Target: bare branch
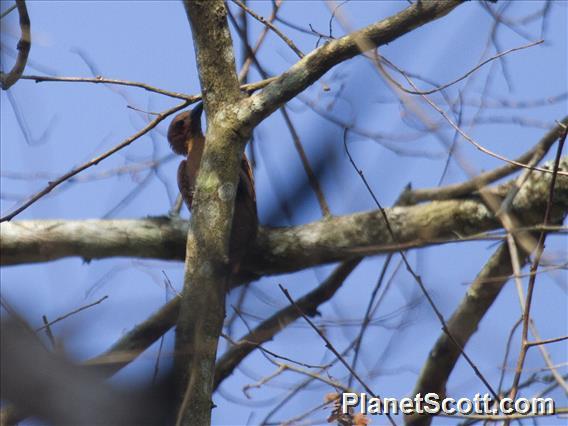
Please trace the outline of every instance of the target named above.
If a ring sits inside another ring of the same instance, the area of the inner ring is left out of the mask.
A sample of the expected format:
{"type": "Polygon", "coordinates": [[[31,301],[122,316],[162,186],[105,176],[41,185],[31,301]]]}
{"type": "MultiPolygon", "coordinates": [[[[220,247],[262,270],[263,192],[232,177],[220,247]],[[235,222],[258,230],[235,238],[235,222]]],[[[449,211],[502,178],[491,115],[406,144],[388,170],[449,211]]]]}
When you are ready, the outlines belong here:
{"type": "Polygon", "coordinates": [[[245,105],[250,112],[250,125],[256,125],[268,116],[283,104],[297,95],[316,81],[334,66],[361,53],[357,40],[363,39],[367,40],[375,47],[388,43],[405,34],[427,23],[431,22],[444,16],[463,3],[455,0],[447,1],[416,2],[408,8],[397,14],[336,40],[330,42],[310,53],[281,75],[261,92],[254,95],[245,101],[245,105]]]}
{"type": "Polygon", "coordinates": [[[78,313],[82,311],[90,308],[101,303],[109,297],[106,295],[94,302],[81,307],[74,310],[66,314],[61,316],[54,320],[49,322],[44,322],[44,326],[41,327],[35,330],[37,332],[45,329],[49,330],[52,325],[78,313]]]}
{"type": "Polygon", "coordinates": [[[231,36],[228,25],[226,5],[223,0],[196,0],[183,2],[192,31],[204,104],[208,119],[205,146],[197,178],[192,210],[191,225],[187,236],[184,287],[176,329],[175,366],[180,404],[176,424],[181,425],[210,425],[215,362],[218,342],[225,314],[225,293],[230,280],[229,247],[235,196],[238,183],[241,158],[251,130],[239,126],[239,101],[243,96],[239,86],[231,36]]]}
{"type": "MultiPolygon", "coordinates": [[[[448,124],[468,142],[478,150],[489,156],[500,160],[515,166],[529,169],[535,171],[539,171],[545,173],[552,173],[552,171],[534,166],[532,167],[514,160],[508,158],[487,148],[467,134],[462,128],[457,125],[447,113],[430,98],[425,95],[420,95],[423,100],[427,103],[437,112],[441,115],[448,124]]],[[[417,91],[417,87],[410,77],[406,73],[391,62],[389,62],[389,65],[396,69],[400,73],[401,73],[410,85],[417,91]]],[[[390,77],[386,77],[388,75],[384,69],[380,61],[376,60],[376,64],[387,80],[392,83],[394,80],[390,77]]],[[[568,176],[568,172],[559,171],[558,173],[568,176]]],[[[385,61],[387,60],[383,57],[385,61]]]]}
{"type": "MultiPolygon", "coordinates": [[[[239,73],[239,81],[242,82],[248,74],[248,72],[253,61],[254,55],[256,55],[261,46],[264,41],[269,30],[269,26],[265,26],[258,39],[255,45],[252,49],[252,55],[248,53],[246,59],[244,62],[241,70],[239,73]]],[[[279,9],[282,3],[282,0],[276,0],[273,4],[273,10],[271,15],[268,20],[271,24],[276,18],[279,9]]]]}
{"type": "MultiPolygon", "coordinates": [[[[514,262],[508,261],[512,257],[508,244],[503,243],[490,258],[468,290],[464,298],[449,320],[447,326],[463,348],[477,329],[478,325],[497,297],[510,276],[514,271],[513,266],[514,262]],[[487,285],[489,280],[491,284],[487,285]]],[[[444,396],[447,381],[460,355],[460,351],[444,332],[439,337],[430,353],[429,357],[424,365],[414,390],[415,394],[433,392],[444,396]]],[[[415,415],[408,418],[406,423],[414,425],[429,425],[432,417],[415,415]]],[[[519,269],[526,263],[528,254],[524,249],[524,245],[520,245],[516,255],[519,269]]],[[[549,193],[545,208],[547,212],[552,205],[552,192],[547,188],[542,188],[549,193]]],[[[553,221],[561,224],[567,212],[566,207],[561,215],[553,221]]],[[[536,276],[532,273],[531,280],[536,276]]],[[[552,178],[548,185],[552,185],[552,178]]]]}
{"type": "MultiPolygon", "coordinates": [[[[366,391],[369,395],[373,395],[373,397],[380,397],[376,394],[375,394],[362,378],[354,371],[341,354],[340,354],[327,337],[307,316],[300,307],[293,299],[287,289],[279,284],[280,288],[290,303],[310,326],[320,337],[324,342],[326,348],[330,350],[339,361],[359,383],[366,391]]],[[[385,414],[391,425],[397,426],[391,415],[387,412],[385,414]]]]}
{"type": "Polygon", "coordinates": [[[0,80],[2,89],[7,90],[19,80],[25,69],[31,45],[31,24],[26,5],[24,0],[15,0],[19,15],[19,22],[21,33],[20,39],[17,45],[18,55],[15,63],[11,70],[7,74],[0,71],[0,80]]]}
{"type": "MultiPolygon", "coordinates": [[[[476,191],[485,186],[514,172],[520,168],[518,165],[509,163],[498,168],[481,174],[465,182],[438,188],[417,189],[406,193],[403,203],[404,205],[430,200],[441,200],[461,197],[476,191]]],[[[514,160],[518,163],[527,163],[533,158],[537,158],[542,159],[546,153],[554,143],[560,136],[564,126],[568,126],[568,116],[566,116],[535,145],[529,150],[514,160]]]]}
{"type": "Polygon", "coordinates": [[[327,217],[331,215],[331,211],[327,202],[321,186],[309,162],[308,158],[296,129],[291,119],[285,105],[280,110],[292,137],[296,150],[300,157],[304,169],[308,178],[308,181],[317,198],[323,216],[327,217]]]}
{"type": "MultiPolygon", "coordinates": [[[[402,248],[414,248],[437,244],[475,239],[480,232],[502,228],[501,224],[481,200],[475,198],[437,201],[421,205],[386,209],[386,213],[400,244],[396,244],[385,228],[383,220],[377,211],[341,216],[294,227],[269,229],[261,228],[255,245],[241,267],[242,271],[251,273],[254,277],[265,274],[283,273],[323,264],[361,256],[392,252],[402,248]],[[424,223],[429,223],[428,229],[424,229],[424,223]]],[[[72,221],[47,220],[4,223],[0,224],[0,249],[2,253],[0,264],[5,265],[47,261],[70,256],[80,256],[88,260],[119,256],[179,260],[183,259],[188,222],[163,217],[134,220],[94,220],[72,221]]],[[[551,175],[533,173],[513,202],[511,213],[522,218],[526,225],[541,224],[551,175]]],[[[565,215],[568,208],[568,178],[558,175],[553,210],[556,219],[565,215]]],[[[510,185],[505,184],[495,189],[496,193],[505,195],[510,185]]],[[[568,158],[564,158],[561,167],[568,171],[568,158]]]]}
{"type": "Polygon", "coordinates": [[[401,90],[409,94],[420,95],[426,95],[441,91],[463,80],[487,64],[510,53],[517,51],[526,49],[544,43],[544,40],[539,40],[518,47],[509,49],[503,52],[501,52],[483,61],[471,69],[463,75],[447,83],[433,89],[424,91],[408,89],[403,86],[397,81],[391,78],[388,73],[383,74],[401,90]]]}
{"type": "Polygon", "coordinates": [[[191,104],[201,99],[201,95],[189,95],[178,92],[169,91],[152,86],[142,82],[107,78],[102,76],[90,77],[77,77],[55,76],[25,75],[20,79],[32,80],[37,83],[46,82],[58,82],[81,83],[106,84],[120,85],[125,86],[141,88],[147,91],[175,98],[186,100],[191,104]]]}
{"type": "MultiPolygon", "coordinates": [[[[513,272],[506,242],[498,248],[485,265],[467,291],[460,304],[447,322],[451,334],[460,343],[461,347],[465,347],[470,338],[476,331],[480,322],[493,303],[508,280],[508,276],[513,272]],[[487,280],[491,280],[491,284],[487,286],[487,280]]],[[[428,358],[424,364],[412,394],[433,392],[439,395],[446,395],[446,383],[460,356],[460,349],[450,339],[446,333],[442,332],[430,352],[428,358]]],[[[415,426],[420,425],[429,425],[432,417],[424,415],[412,415],[406,418],[406,424],[415,426]]],[[[524,261],[522,257],[520,261],[523,265],[524,261]]]]}
{"type": "Polygon", "coordinates": [[[531,347],[532,346],[546,345],[548,344],[560,342],[567,340],[568,340],[568,336],[562,336],[560,337],[555,338],[540,340],[527,342],[527,346],[531,347]]]}

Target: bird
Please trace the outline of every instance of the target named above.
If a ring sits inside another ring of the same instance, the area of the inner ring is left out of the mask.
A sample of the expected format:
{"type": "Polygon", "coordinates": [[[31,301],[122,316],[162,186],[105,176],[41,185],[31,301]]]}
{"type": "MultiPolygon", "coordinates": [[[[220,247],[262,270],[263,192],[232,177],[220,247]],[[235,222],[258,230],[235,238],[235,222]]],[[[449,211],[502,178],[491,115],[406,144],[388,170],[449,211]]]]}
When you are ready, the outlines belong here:
{"type": "MultiPolygon", "coordinates": [[[[206,141],[201,125],[201,117],[203,110],[203,103],[201,102],[191,110],[179,113],[171,122],[167,133],[167,138],[173,152],[184,157],[178,168],[177,177],[178,187],[185,203],[190,211],[192,210],[195,186],[206,141]]],[[[240,264],[257,235],[258,225],[258,220],[254,179],[253,173],[249,161],[243,152],[239,174],[239,180],[237,189],[229,247],[229,262],[231,269],[231,273],[236,274],[240,269],[240,264]]]]}

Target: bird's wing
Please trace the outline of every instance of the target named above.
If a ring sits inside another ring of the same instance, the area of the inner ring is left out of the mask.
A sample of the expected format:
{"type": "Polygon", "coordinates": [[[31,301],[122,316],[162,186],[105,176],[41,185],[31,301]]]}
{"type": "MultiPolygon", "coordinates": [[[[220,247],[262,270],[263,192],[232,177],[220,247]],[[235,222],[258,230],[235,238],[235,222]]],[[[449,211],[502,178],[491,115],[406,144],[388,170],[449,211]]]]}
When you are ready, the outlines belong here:
{"type": "Polygon", "coordinates": [[[240,182],[243,182],[247,194],[256,206],[256,197],[254,177],[252,169],[248,160],[244,153],[241,162],[240,178],[240,182]]]}
{"type": "Polygon", "coordinates": [[[177,179],[178,187],[183,199],[187,206],[190,211],[192,207],[193,195],[193,188],[191,184],[186,160],[182,160],[179,165],[177,175],[177,179]]]}

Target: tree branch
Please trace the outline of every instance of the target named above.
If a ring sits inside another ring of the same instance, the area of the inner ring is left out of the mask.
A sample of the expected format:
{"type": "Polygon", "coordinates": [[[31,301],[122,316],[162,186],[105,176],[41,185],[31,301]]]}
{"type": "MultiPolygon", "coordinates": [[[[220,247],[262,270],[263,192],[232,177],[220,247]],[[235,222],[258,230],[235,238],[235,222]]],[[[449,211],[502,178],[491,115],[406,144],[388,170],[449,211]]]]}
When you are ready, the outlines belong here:
{"type": "Polygon", "coordinates": [[[182,396],[177,421],[177,425],[210,425],[214,373],[218,341],[222,328],[225,312],[225,295],[231,272],[228,261],[229,242],[239,169],[246,142],[250,133],[240,127],[237,119],[239,101],[244,95],[240,92],[231,37],[228,26],[226,6],[223,0],[196,0],[183,2],[192,31],[204,104],[208,119],[206,143],[197,178],[189,233],[187,237],[184,285],[176,330],[175,357],[176,378],[179,383],[178,391],[182,396]]]}
{"type": "MultiPolygon", "coordinates": [[[[121,256],[175,260],[183,260],[187,226],[187,221],[163,217],[134,220],[89,220],[77,221],[57,220],[17,221],[0,224],[0,265],[13,265],[54,260],[71,256],[80,256],[87,260],[121,256]]],[[[254,246],[240,268],[247,276],[240,279],[290,272],[322,264],[345,260],[355,257],[393,252],[399,248],[393,242],[378,211],[373,211],[336,217],[294,227],[268,229],[261,228],[254,246]]],[[[393,230],[403,248],[414,248],[478,238],[478,234],[487,231],[501,229],[501,224],[479,198],[436,201],[424,204],[385,209],[393,230]]],[[[546,203],[551,174],[533,173],[513,202],[511,214],[522,218],[526,226],[540,224],[546,203]]],[[[552,215],[557,218],[565,214],[568,207],[568,178],[558,174],[552,215]]],[[[498,195],[505,195],[513,181],[492,189],[498,195]]],[[[568,170],[568,158],[564,157],[561,163],[562,170],[568,170]]]]}
{"type": "Polygon", "coordinates": [[[399,13],[341,38],[328,43],[308,54],[260,92],[245,100],[246,109],[249,113],[248,120],[250,125],[255,126],[271,114],[284,103],[290,100],[316,81],[334,66],[361,53],[358,41],[363,39],[369,44],[369,48],[375,48],[390,42],[407,33],[421,26],[444,16],[464,2],[457,0],[446,1],[418,1],[399,13]]]}
{"type": "MultiPolygon", "coordinates": [[[[413,204],[425,201],[450,199],[464,196],[473,192],[508,175],[513,173],[521,167],[515,164],[507,163],[505,165],[487,172],[482,173],[466,182],[449,185],[443,187],[419,189],[407,192],[403,201],[403,205],[413,204]]],[[[534,158],[540,161],[554,143],[560,136],[564,126],[568,126],[568,116],[566,116],[553,128],[535,145],[516,159],[515,162],[525,164],[534,158]]]]}
{"type": "Polygon", "coordinates": [[[15,63],[11,70],[8,73],[0,72],[0,84],[3,90],[7,90],[19,80],[25,69],[30,49],[31,49],[31,24],[26,5],[24,0],[16,0],[16,5],[19,15],[19,22],[21,33],[20,39],[17,45],[18,55],[15,63]]]}

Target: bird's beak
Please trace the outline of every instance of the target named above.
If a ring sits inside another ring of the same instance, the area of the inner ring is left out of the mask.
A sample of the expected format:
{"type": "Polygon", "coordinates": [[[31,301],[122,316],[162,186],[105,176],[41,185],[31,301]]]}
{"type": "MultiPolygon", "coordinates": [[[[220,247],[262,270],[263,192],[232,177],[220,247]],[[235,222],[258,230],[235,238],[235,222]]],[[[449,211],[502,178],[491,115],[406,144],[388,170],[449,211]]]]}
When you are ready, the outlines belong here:
{"type": "Polygon", "coordinates": [[[201,117],[203,110],[203,102],[201,101],[192,109],[190,114],[191,122],[200,122],[201,117]]]}

